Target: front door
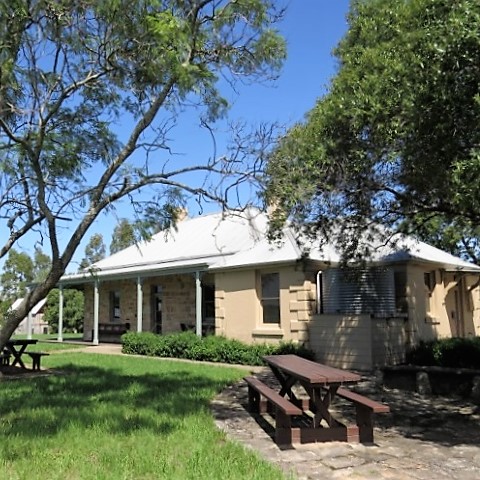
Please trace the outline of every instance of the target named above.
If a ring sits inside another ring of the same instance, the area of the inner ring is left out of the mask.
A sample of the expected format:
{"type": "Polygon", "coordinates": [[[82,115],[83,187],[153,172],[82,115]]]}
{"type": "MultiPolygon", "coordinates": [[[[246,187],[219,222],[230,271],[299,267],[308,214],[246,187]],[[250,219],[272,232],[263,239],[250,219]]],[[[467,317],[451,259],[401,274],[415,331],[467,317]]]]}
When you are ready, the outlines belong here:
{"type": "Polygon", "coordinates": [[[202,286],[202,335],[213,334],[215,333],[215,288],[214,284],[204,283],[202,286]]]}
{"type": "Polygon", "coordinates": [[[162,287],[158,285],[152,286],[151,294],[152,316],[152,324],[153,328],[152,329],[154,333],[158,334],[162,334],[162,287]]]}

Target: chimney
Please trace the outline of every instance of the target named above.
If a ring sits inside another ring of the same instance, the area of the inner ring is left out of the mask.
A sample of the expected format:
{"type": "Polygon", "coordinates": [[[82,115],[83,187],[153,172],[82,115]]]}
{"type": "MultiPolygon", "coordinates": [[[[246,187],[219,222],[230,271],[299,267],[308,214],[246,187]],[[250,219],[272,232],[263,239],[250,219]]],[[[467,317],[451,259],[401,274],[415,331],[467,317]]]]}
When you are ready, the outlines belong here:
{"type": "Polygon", "coordinates": [[[188,209],[184,207],[177,207],[176,210],[176,221],[179,222],[180,222],[188,218],[188,209]]]}

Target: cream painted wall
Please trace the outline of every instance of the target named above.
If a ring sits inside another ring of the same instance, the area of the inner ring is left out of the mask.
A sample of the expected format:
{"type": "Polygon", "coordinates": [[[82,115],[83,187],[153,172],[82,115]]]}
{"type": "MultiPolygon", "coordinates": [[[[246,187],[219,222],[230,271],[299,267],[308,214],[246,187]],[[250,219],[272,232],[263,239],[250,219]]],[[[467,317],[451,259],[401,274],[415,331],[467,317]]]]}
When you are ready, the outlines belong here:
{"type": "Polygon", "coordinates": [[[217,273],[215,276],[216,300],[216,314],[217,332],[229,338],[235,338],[242,341],[251,342],[252,337],[251,332],[256,328],[257,320],[260,310],[260,306],[257,293],[255,288],[256,284],[256,278],[255,271],[251,270],[239,271],[217,273]]]}
{"type": "Polygon", "coordinates": [[[372,318],[368,315],[343,315],[323,314],[321,315],[314,315],[310,324],[310,342],[309,347],[314,350],[317,361],[340,368],[364,370],[368,370],[388,364],[400,363],[404,361],[406,348],[405,324],[402,318],[387,319],[383,318],[372,318]]]}
{"type": "Polygon", "coordinates": [[[446,306],[446,297],[448,290],[452,285],[447,281],[446,286],[444,283],[445,274],[439,270],[435,270],[431,272],[435,280],[434,285],[431,291],[425,288],[427,303],[426,315],[427,323],[435,326],[435,333],[438,338],[451,336],[451,329],[446,306]]]}
{"type": "Polygon", "coordinates": [[[310,326],[310,346],[315,352],[317,361],[339,368],[366,370],[373,368],[372,349],[372,323],[370,315],[354,315],[350,316],[323,314],[314,316],[310,326]]]}
{"type": "Polygon", "coordinates": [[[434,271],[435,282],[431,291],[425,286],[424,275],[427,271],[425,267],[410,265],[407,269],[407,292],[409,299],[409,323],[412,341],[417,344],[420,339],[427,340],[456,336],[480,335],[480,300],[479,286],[469,291],[477,280],[478,276],[459,273],[445,272],[438,270],[434,271]]]}
{"type": "Polygon", "coordinates": [[[480,336],[480,286],[478,285],[479,277],[474,275],[470,275],[465,278],[466,298],[466,303],[470,313],[471,311],[471,319],[470,323],[466,327],[466,336],[480,336]]]}
{"type": "Polygon", "coordinates": [[[315,307],[315,284],[311,280],[312,274],[293,266],[256,270],[239,270],[217,273],[215,277],[217,332],[231,338],[235,338],[249,343],[254,342],[299,341],[306,341],[308,336],[308,323],[315,307]],[[261,304],[259,296],[259,283],[261,273],[280,273],[280,324],[263,324],[261,304]]]}
{"type": "Polygon", "coordinates": [[[412,344],[416,344],[421,340],[427,341],[443,337],[451,336],[451,327],[448,315],[448,303],[446,300],[446,296],[448,289],[453,287],[449,281],[445,283],[441,281],[443,274],[439,271],[435,271],[435,284],[430,296],[426,286],[424,276],[427,271],[423,266],[409,265],[407,268],[407,292],[409,299],[409,324],[412,344]]]}

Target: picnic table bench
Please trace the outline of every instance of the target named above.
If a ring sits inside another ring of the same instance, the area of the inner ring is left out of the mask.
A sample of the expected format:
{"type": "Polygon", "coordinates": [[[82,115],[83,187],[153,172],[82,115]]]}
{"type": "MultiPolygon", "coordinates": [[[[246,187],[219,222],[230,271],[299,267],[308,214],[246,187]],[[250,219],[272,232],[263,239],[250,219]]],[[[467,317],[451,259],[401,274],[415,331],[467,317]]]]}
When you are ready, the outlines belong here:
{"type": "Polygon", "coordinates": [[[5,345],[5,349],[11,354],[13,358],[11,365],[12,367],[18,364],[21,368],[26,369],[26,367],[22,359],[23,354],[26,353],[26,350],[29,345],[37,344],[37,339],[9,339],[5,345]]]}
{"type": "MultiPolygon", "coordinates": [[[[122,335],[130,331],[130,322],[124,323],[98,323],[98,336],[101,341],[110,342],[116,343],[119,342],[122,335]]],[[[92,329],[92,338],[94,338],[94,332],[92,329]]]]}
{"type": "Polygon", "coordinates": [[[373,431],[374,423],[373,413],[388,413],[390,410],[389,406],[371,399],[362,395],[345,388],[338,388],[336,395],[354,403],[356,410],[356,423],[359,429],[359,441],[362,443],[373,443],[374,441],[373,431]]]}
{"type": "Polygon", "coordinates": [[[266,413],[270,410],[269,407],[273,407],[275,418],[275,442],[280,445],[287,444],[291,444],[294,440],[292,437],[292,428],[291,417],[296,415],[299,416],[303,415],[303,410],[293,404],[287,399],[266,385],[255,377],[249,376],[244,378],[248,386],[249,410],[258,413],[266,413]]]}
{"type": "Polygon", "coordinates": [[[41,359],[44,355],[45,356],[49,355],[49,353],[43,352],[26,352],[26,354],[30,356],[32,360],[32,370],[36,370],[40,371],[40,367],[41,359]]]}
{"type": "Polygon", "coordinates": [[[259,413],[264,413],[267,405],[271,405],[275,416],[275,440],[278,445],[285,444],[334,441],[373,443],[373,414],[389,412],[389,407],[350,390],[344,386],[356,384],[361,378],[358,374],[324,365],[293,355],[275,355],[263,357],[280,383],[280,391],[276,392],[255,377],[245,377],[249,392],[249,410],[259,413]],[[344,425],[335,418],[330,409],[336,397],[340,397],[354,404],[356,409],[356,425],[344,425]],[[297,385],[307,395],[301,399],[292,388],[297,385]],[[303,422],[299,422],[299,426],[293,426],[292,418],[302,416],[303,422]]]}

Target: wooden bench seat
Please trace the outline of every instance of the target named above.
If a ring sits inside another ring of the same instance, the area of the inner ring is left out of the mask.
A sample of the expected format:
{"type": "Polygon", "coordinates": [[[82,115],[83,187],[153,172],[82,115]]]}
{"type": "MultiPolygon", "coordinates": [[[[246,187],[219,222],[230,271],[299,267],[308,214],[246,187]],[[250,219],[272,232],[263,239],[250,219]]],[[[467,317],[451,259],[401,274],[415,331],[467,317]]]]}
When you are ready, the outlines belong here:
{"type": "Polygon", "coordinates": [[[270,411],[269,406],[273,407],[273,411],[275,418],[275,442],[279,445],[292,445],[292,430],[291,417],[304,414],[301,409],[272,389],[255,377],[243,377],[248,386],[248,406],[250,411],[257,413],[265,413],[270,411]]]}
{"type": "MultiPolygon", "coordinates": [[[[121,341],[121,336],[126,333],[130,330],[130,323],[129,322],[125,323],[98,323],[98,330],[99,340],[107,342],[117,343],[121,341]]],[[[92,340],[94,336],[93,329],[92,332],[92,340]]]]}
{"type": "Polygon", "coordinates": [[[361,443],[373,443],[374,439],[373,432],[373,425],[374,427],[373,416],[374,413],[388,413],[390,410],[389,406],[376,401],[352,391],[341,387],[337,390],[336,395],[349,401],[355,404],[356,410],[356,422],[359,429],[359,439],[361,443]]]}
{"type": "Polygon", "coordinates": [[[31,357],[32,361],[32,370],[40,370],[40,368],[41,358],[44,356],[48,356],[49,354],[50,353],[40,352],[24,352],[31,357]]]}

